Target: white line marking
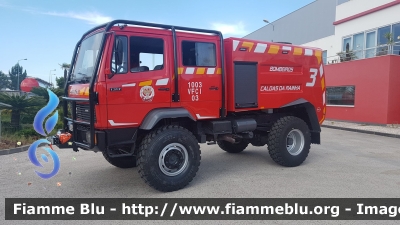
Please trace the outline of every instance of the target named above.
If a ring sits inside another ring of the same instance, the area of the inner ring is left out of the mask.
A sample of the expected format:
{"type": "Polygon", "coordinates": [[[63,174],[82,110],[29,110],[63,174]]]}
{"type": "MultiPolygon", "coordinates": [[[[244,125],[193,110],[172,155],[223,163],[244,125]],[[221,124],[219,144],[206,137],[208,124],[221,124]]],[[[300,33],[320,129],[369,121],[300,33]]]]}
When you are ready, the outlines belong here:
{"type": "Polygon", "coordinates": [[[195,69],[196,68],[188,68],[190,67],[186,68],[186,72],[184,73],[189,74],[193,74],[195,69]]]}
{"type": "Polygon", "coordinates": [[[257,43],[257,45],[254,51],[256,53],[264,53],[268,45],[267,44],[257,43]]]}
{"type": "Polygon", "coordinates": [[[168,205],[168,203],[165,203],[165,204],[161,213],[160,217],[164,217],[163,216],[168,205]]]}
{"type": "Polygon", "coordinates": [[[136,86],[136,83],[132,83],[128,84],[123,84],[122,87],[132,87],[136,86]]]}
{"type": "Polygon", "coordinates": [[[233,40],[233,51],[235,51],[239,43],[239,41],[235,40],[233,40]]]}
{"type": "Polygon", "coordinates": [[[323,68],[323,64],[322,63],[319,70],[320,72],[320,77],[322,77],[324,72],[323,68]]]}
{"type": "Polygon", "coordinates": [[[207,70],[207,74],[214,74],[215,70],[215,68],[208,68],[207,70]]]}
{"type": "Polygon", "coordinates": [[[215,118],[217,117],[207,116],[201,116],[200,114],[196,114],[196,117],[199,119],[206,119],[215,118]]]}
{"type": "Polygon", "coordinates": [[[174,213],[178,203],[175,203],[172,211],[170,215],[170,217],[172,217],[174,213]]]}
{"type": "Polygon", "coordinates": [[[139,123],[116,123],[112,120],[108,120],[112,127],[113,126],[117,126],[130,125],[135,125],[139,123]]]}
{"type": "Polygon", "coordinates": [[[161,79],[157,80],[156,85],[157,86],[163,85],[167,85],[169,80],[169,78],[163,78],[165,79],[161,79]]]}
{"type": "Polygon", "coordinates": [[[313,50],[309,49],[305,49],[304,55],[307,56],[312,56],[313,54],[313,50]]]}

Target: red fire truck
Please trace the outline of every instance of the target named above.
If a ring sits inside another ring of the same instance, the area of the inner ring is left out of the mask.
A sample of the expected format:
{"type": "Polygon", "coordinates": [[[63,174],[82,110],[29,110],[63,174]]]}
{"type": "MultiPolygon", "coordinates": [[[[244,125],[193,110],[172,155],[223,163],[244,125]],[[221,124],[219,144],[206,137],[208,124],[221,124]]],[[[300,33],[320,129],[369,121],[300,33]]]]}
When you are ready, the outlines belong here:
{"type": "Polygon", "coordinates": [[[160,191],[174,191],[185,187],[195,176],[200,164],[200,143],[216,144],[227,153],[238,153],[246,149],[247,145],[260,146],[267,145],[270,155],[275,162],[283,166],[292,167],[300,165],[308,156],[311,143],[320,144],[320,125],[325,119],[325,84],[321,50],[284,43],[265,42],[236,38],[223,38],[221,32],[217,31],[124,20],[116,20],[92,29],[84,34],[75,49],[65,87],[64,108],[64,129],[52,139],[61,148],[66,147],[85,150],[100,151],[108,162],[119,168],[139,167],[139,173],[146,183],[160,191]]]}

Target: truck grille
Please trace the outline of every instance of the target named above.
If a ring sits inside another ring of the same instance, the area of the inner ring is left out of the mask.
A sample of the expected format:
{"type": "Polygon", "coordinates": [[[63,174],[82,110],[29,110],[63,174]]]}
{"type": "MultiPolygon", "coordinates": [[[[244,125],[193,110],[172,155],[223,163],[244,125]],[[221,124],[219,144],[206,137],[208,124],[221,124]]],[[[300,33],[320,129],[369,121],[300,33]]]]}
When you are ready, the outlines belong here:
{"type": "MultiPolygon", "coordinates": [[[[90,122],[90,109],[89,104],[76,104],[76,116],[77,120],[88,122],[90,122]]],[[[96,115],[94,118],[94,121],[96,121],[96,115]]]]}

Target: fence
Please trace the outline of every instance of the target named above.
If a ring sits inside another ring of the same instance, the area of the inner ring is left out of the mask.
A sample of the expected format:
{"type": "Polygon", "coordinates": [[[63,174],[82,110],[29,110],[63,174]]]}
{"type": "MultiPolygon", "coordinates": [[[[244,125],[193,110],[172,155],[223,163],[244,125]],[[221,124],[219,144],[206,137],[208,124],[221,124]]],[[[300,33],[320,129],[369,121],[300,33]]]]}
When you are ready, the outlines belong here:
{"type": "Polygon", "coordinates": [[[362,50],[353,50],[346,52],[341,52],[334,56],[327,57],[324,61],[325,64],[333,64],[342,62],[355,60],[369,58],[386,55],[400,55],[400,44],[398,45],[384,45],[366,49],[362,50]]]}

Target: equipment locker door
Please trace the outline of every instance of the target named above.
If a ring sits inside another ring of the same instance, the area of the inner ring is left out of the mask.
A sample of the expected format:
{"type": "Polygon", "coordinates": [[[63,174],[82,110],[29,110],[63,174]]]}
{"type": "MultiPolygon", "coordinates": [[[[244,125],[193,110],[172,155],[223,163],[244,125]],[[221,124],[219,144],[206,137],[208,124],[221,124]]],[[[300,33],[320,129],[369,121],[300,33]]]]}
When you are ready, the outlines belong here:
{"type": "Polygon", "coordinates": [[[218,38],[213,37],[209,39],[203,39],[188,37],[178,37],[178,65],[180,98],[181,106],[193,113],[199,120],[204,119],[219,118],[221,105],[221,77],[220,46],[218,38]]]}

